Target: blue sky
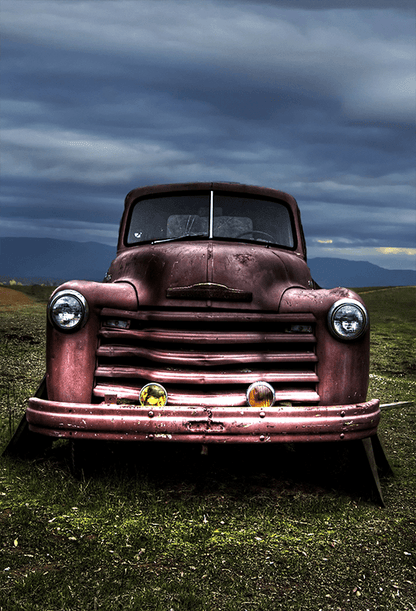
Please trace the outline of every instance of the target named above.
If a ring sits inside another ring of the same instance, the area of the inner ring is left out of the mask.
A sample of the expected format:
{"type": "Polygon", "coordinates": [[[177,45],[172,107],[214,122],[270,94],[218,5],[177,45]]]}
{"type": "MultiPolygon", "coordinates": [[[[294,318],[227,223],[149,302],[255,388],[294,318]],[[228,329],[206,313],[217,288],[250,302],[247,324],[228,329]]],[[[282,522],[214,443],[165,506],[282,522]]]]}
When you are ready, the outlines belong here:
{"type": "Polygon", "coordinates": [[[416,269],[415,149],[415,12],[413,0],[227,0],[1,0],[2,59],[1,116],[1,204],[0,237],[45,237],[115,244],[125,194],[134,187],[159,183],[224,180],[265,186],[285,190],[296,198],[301,209],[310,257],[325,256],[364,260],[392,269],[416,269]]]}

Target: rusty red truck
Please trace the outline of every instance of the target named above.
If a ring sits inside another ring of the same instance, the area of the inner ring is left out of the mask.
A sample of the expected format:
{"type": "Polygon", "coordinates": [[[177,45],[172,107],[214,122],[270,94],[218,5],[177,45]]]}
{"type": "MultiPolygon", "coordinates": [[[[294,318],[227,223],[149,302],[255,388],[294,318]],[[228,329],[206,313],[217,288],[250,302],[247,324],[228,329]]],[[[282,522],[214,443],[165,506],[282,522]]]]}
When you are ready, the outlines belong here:
{"type": "Polygon", "coordinates": [[[238,184],[201,182],[152,186],[134,189],[127,195],[120,226],[117,254],[102,283],[85,281],[66,282],[53,293],[47,309],[47,361],[45,386],[29,401],[26,417],[30,431],[53,438],[119,440],[133,440],[150,442],[249,443],[375,439],[380,416],[379,400],[366,398],[369,375],[369,316],[361,296],[346,288],[322,289],[315,283],[308,268],[306,246],[298,205],[293,197],[279,190],[238,184]]]}

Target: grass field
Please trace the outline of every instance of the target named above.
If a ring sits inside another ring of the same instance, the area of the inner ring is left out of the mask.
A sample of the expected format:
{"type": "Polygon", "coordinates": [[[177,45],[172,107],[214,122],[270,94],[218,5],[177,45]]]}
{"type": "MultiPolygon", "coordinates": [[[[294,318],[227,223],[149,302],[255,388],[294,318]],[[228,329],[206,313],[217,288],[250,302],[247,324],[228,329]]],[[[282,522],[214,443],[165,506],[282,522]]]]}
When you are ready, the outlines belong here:
{"type": "MultiPolygon", "coordinates": [[[[76,481],[69,474],[68,449],[64,442],[56,442],[47,457],[30,461],[0,459],[0,611],[84,611],[129,609],[164,611],[265,611],[270,610],[335,611],[416,611],[416,407],[384,410],[379,430],[396,477],[382,481],[386,508],[380,508],[369,500],[361,466],[351,446],[327,445],[211,448],[206,457],[195,447],[129,445],[113,455],[114,461],[90,478],[76,481]],[[356,475],[362,483],[353,486],[356,475]]],[[[44,336],[45,304],[50,288],[17,287],[28,299],[13,302],[0,286],[0,447],[4,447],[44,372],[44,336]]],[[[360,289],[370,310],[372,326],[370,397],[379,397],[383,403],[416,399],[415,288],[406,288],[360,289]]]]}

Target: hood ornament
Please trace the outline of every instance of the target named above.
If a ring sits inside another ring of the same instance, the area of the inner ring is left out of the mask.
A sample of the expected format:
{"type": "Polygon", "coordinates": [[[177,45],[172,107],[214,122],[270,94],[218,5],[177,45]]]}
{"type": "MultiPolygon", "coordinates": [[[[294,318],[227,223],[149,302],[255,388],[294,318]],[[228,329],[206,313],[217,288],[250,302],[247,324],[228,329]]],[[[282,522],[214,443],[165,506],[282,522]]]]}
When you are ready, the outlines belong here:
{"type": "Polygon", "coordinates": [[[248,291],[244,291],[239,289],[231,288],[221,284],[210,282],[201,282],[189,286],[169,287],[166,292],[166,297],[172,299],[206,300],[223,301],[233,301],[248,302],[252,301],[252,293],[248,291]]]}

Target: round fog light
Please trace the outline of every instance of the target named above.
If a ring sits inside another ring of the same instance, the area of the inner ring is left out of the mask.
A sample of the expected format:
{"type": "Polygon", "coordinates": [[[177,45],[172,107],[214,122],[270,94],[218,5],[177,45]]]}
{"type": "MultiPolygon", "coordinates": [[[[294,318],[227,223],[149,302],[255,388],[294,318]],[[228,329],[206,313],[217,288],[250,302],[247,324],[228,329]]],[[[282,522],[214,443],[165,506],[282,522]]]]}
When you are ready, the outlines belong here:
{"type": "Polygon", "coordinates": [[[167,392],[163,386],[157,383],[149,383],[142,388],[140,392],[139,399],[142,406],[151,406],[162,407],[166,405],[168,399],[167,392]]]}
{"type": "Polygon", "coordinates": [[[275,400],[275,394],[274,390],[272,386],[266,382],[261,381],[257,381],[249,386],[246,394],[247,398],[247,401],[251,407],[270,407],[274,404],[275,400]]]}

